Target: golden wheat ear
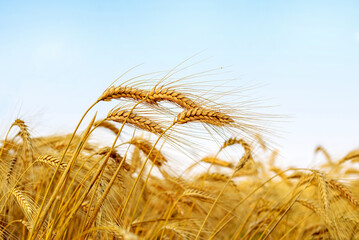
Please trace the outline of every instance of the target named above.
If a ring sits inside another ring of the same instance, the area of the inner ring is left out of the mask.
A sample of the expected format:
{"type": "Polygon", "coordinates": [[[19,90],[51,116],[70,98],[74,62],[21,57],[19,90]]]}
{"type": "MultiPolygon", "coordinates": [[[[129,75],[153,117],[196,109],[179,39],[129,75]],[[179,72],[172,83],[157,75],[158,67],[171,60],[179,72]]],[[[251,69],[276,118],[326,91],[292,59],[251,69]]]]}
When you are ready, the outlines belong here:
{"type": "Polygon", "coordinates": [[[8,174],[7,172],[6,178],[6,182],[9,183],[10,183],[10,179],[14,169],[16,162],[17,162],[17,158],[16,157],[12,159],[9,165],[8,174]]]}
{"type": "Polygon", "coordinates": [[[60,164],[60,170],[61,169],[65,169],[67,167],[67,163],[62,162],[60,163],[60,161],[56,158],[50,155],[42,155],[38,157],[37,161],[42,162],[40,163],[44,163],[51,166],[56,167],[60,164]]]}
{"type": "Polygon", "coordinates": [[[340,196],[348,201],[355,207],[357,208],[359,207],[359,203],[357,199],[353,196],[350,190],[343,184],[333,179],[329,179],[331,180],[326,180],[326,184],[327,183],[329,187],[338,192],[340,196]]]}
{"type": "Polygon", "coordinates": [[[314,202],[310,200],[306,199],[299,199],[295,202],[301,203],[300,204],[307,208],[311,210],[321,218],[327,225],[332,224],[332,223],[329,219],[327,214],[319,205],[314,202]]]}
{"type": "Polygon", "coordinates": [[[161,152],[155,148],[153,148],[153,145],[148,141],[144,139],[140,138],[132,138],[129,143],[135,146],[142,151],[145,155],[149,155],[149,159],[157,166],[159,167],[163,165],[163,164],[167,162],[167,159],[163,156],[161,152]],[[152,148],[152,152],[151,150],[152,148]]]}
{"type": "Polygon", "coordinates": [[[16,119],[12,126],[18,126],[20,129],[19,135],[23,140],[25,144],[31,145],[31,140],[30,135],[28,129],[28,127],[23,120],[19,119],[16,119]]]}
{"type": "Polygon", "coordinates": [[[32,201],[24,192],[17,188],[13,188],[11,192],[17,201],[27,219],[30,221],[32,220],[36,211],[34,204],[33,205],[32,201]]]}
{"type": "Polygon", "coordinates": [[[252,159],[253,159],[252,155],[252,151],[250,146],[247,142],[242,139],[232,138],[228,138],[223,144],[220,150],[221,150],[229,146],[236,144],[238,144],[242,146],[244,150],[244,154],[243,155],[236,166],[235,168],[237,172],[238,171],[244,167],[246,163],[252,159]]]}
{"type": "Polygon", "coordinates": [[[100,120],[102,121],[98,121],[94,123],[94,126],[97,127],[101,127],[109,130],[115,134],[116,136],[119,132],[119,129],[113,124],[111,122],[104,120],[100,120]]]}
{"type": "Polygon", "coordinates": [[[148,98],[148,102],[157,104],[158,102],[165,101],[171,102],[185,109],[189,109],[198,107],[198,106],[194,101],[182,94],[170,88],[166,88],[162,86],[158,87],[154,87],[149,93],[148,98]]]}
{"type": "Polygon", "coordinates": [[[323,147],[322,146],[318,146],[315,150],[315,153],[322,152],[322,153],[325,157],[328,162],[328,163],[332,164],[333,162],[331,157],[327,150],[323,147]]]}
{"type": "Polygon", "coordinates": [[[350,161],[354,163],[359,162],[359,150],[357,149],[354,150],[350,152],[343,158],[339,161],[339,164],[341,164],[347,161],[350,161]]]}
{"type": "Polygon", "coordinates": [[[146,96],[148,95],[148,91],[126,86],[120,86],[116,87],[112,86],[110,88],[106,89],[103,93],[98,99],[97,101],[110,101],[113,99],[128,99],[138,101],[145,100],[146,96]]]}
{"type": "MultiPolygon", "coordinates": [[[[19,119],[16,119],[12,125],[11,124],[10,130],[13,126],[17,126],[20,130],[16,136],[14,137],[18,136],[22,139],[23,143],[26,148],[24,148],[25,155],[29,155],[29,157],[31,161],[33,160],[33,153],[32,140],[30,136],[29,129],[28,127],[23,120],[19,119]]],[[[26,160],[28,157],[26,156],[25,156],[26,160]]]]}
{"type": "Polygon", "coordinates": [[[327,186],[326,178],[325,178],[324,174],[318,171],[316,171],[314,172],[315,176],[316,181],[317,179],[319,189],[320,191],[321,201],[322,199],[324,210],[326,211],[328,210],[330,205],[329,198],[329,194],[327,186]]]}
{"type": "Polygon", "coordinates": [[[126,123],[134,126],[143,130],[157,134],[162,134],[164,131],[162,127],[159,124],[148,118],[137,114],[128,110],[122,110],[119,108],[114,110],[108,114],[107,119],[108,120],[114,121],[120,123],[126,123]]]}
{"type": "Polygon", "coordinates": [[[198,122],[207,123],[216,126],[220,126],[220,127],[229,125],[235,121],[229,116],[220,112],[212,110],[199,107],[195,107],[197,108],[193,108],[185,110],[178,114],[178,115],[175,120],[176,125],[177,124],[184,124],[192,122],[198,122]]]}

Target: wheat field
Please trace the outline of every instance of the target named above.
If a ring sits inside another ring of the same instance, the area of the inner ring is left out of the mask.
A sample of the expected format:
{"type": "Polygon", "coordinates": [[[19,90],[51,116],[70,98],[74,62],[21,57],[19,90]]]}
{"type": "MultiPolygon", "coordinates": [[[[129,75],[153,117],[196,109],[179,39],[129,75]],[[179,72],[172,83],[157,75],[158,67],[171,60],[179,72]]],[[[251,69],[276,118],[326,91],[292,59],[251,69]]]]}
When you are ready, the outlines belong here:
{"type": "MultiPolygon", "coordinates": [[[[175,76],[176,68],[156,79],[143,80],[144,75],[109,87],[99,96],[94,96],[94,103],[85,113],[72,133],[48,136],[33,136],[30,123],[17,119],[9,125],[8,133],[2,137],[0,155],[0,239],[199,239],[359,239],[359,169],[356,165],[359,161],[359,150],[355,149],[340,159],[333,159],[324,147],[318,146],[312,154],[322,154],[328,162],[312,169],[293,167],[284,167],[276,163],[277,151],[270,142],[274,130],[264,124],[269,121],[275,121],[279,116],[252,111],[251,104],[244,102],[225,102],[225,96],[239,93],[215,88],[210,91],[199,90],[194,80],[194,85],[183,83],[175,76]],[[109,113],[104,115],[92,112],[98,107],[109,113]],[[106,139],[100,140],[105,132],[106,139]]],[[[185,77],[187,79],[196,79],[196,74],[185,77]]],[[[204,72],[199,74],[204,76],[209,73],[204,72]]]]}

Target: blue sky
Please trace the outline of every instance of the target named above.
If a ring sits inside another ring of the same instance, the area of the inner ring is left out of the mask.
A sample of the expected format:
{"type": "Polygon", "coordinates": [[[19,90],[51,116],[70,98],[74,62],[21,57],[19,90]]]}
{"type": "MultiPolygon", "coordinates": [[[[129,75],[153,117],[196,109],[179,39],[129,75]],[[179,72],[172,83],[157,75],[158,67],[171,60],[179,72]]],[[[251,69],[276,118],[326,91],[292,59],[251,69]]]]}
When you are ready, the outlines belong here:
{"type": "Polygon", "coordinates": [[[16,117],[25,118],[38,134],[44,132],[59,132],[72,129],[84,111],[102,91],[119,75],[137,64],[145,63],[140,69],[141,73],[168,69],[203,49],[202,58],[211,57],[209,61],[201,64],[202,71],[214,66],[229,66],[232,75],[238,78],[238,86],[246,82],[262,85],[256,92],[257,96],[268,99],[268,105],[276,105],[275,112],[293,116],[281,128],[283,137],[277,140],[284,159],[288,162],[303,166],[312,164],[314,148],[320,143],[338,158],[359,145],[358,109],[359,97],[359,1],[353,1],[101,1],[0,1],[0,133],[2,134],[16,117]]]}

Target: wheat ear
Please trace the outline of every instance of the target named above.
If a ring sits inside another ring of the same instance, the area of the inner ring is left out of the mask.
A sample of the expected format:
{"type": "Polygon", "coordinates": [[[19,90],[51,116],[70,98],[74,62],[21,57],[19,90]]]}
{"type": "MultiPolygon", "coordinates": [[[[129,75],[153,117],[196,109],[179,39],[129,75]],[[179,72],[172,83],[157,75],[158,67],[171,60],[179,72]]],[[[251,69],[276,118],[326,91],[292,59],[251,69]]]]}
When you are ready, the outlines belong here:
{"type": "Polygon", "coordinates": [[[249,144],[242,139],[233,138],[229,138],[229,139],[225,141],[221,149],[223,149],[227,147],[235,144],[239,144],[243,147],[244,151],[244,153],[242,157],[238,163],[236,167],[236,171],[237,171],[243,168],[248,161],[253,158],[252,157],[251,148],[249,144]]]}
{"type": "Polygon", "coordinates": [[[187,109],[178,114],[178,115],[175,119],[175,123],[179,124],[183,124],[196,121],[206,123],[217,126],[227,126],[234,122],[234,120],[229,116],[220,112],[200,107],[196,107],[196,108],[187,109]]]}
{"type": "Polygon", "coordinates": [[[148,91],[126,86],[119,86],[117,87],[111,86],[103,92],[103,94],[99,97],[97,101],[110,101],[113,99],[122,99],[120,98],[131,99],[136,101],[140,101],[145,99],[148,94],[148,91]]]}
{"type": "Polygon", "coordinates": [[[328,186],[337,191],[340,195],[342,197],[350,202],[353,206],[358,207],[359,207],[359,203],[352,195],[352,194],[348,188],[342,184],[337,181],[333,179],[329,179],[331,180],[327,180],[327,182],[328,186]]]}
{"type": "Polygon", "coordinates": [[[161,101],[168,101],[173,103],[185,109],[189,109],[198,107],[198,105],[193,101],[187,97],[186,97],[182,94],[172,89],[168,88],[163,88],[163,86],[157,88],[156,87],[151,90],[148,96],[148,98],[149,102],[153,103],[157,103],[161,101]]]}
{"type": "Polygon", "coordinates": [[[309,209],[310,209],[315,213],[322,219],[324,220],[326,224],[331,224],[331,223],[327,215],[315,202],[305,199],[297,199],[296,202],[300,203],[300,204],[309,209]]]}
{"type": "Polygon", "coordinates": [[[11,160],[8,172],[6,176],[6,182],[8,182],[9,184],[11,175],[13,172],[13,170],[17,161],[17,158],[16,157],[11,160]]]}
{"type": "Polygon", "coordinates": [[[315,178],[318,182],[318,186],[320,191],[322,201],[323,201],[324,210],[328,210],[329,208],[329,201],[327,185],[323,173],[319,172],[320,171],[315,171],[315,178]]]}
{"type": "Polygon", "coordinates": [[[51,166],[56,167],[60,164],[60,169],[65,169],[67,166],[67,164],[63,162],[60,163],[61,162],[58,159],[50,155],[42,155],[38,157],[37,161],[44,163],[51,166]]]}
{"type": "Polygon", "coordinates": [[[31,146],[30,133],[29,135],[28,127],[23,120],[17,118],[13,124],[14,126],[18,126],[20,129],[19,135],[28,146],[31,146]]]}
{"type": "Polygon", "coordinates": [[[32,216],[33,212],[32,206],[31,205],[26,199],[25,194],[24,196],[23,192],[16,188],[14,188],[11,193],[14,195],[17,201],[21,207],[24,211],[26,216],[32,216]]]}
{"type": "Polygon", "coordinates": [[[326,159],[327,159],[328,163],[333,163],[332,159],[330,155],[326,149],[321,146],[319,146],[315,149],[315,153],[320,152],[318,151],[322,152],[326,159]]]}
{"type": "Polygon", "coordinates": [[[114,110],[108,114],[107,119],[110,120],[117,122],[122,123],[125,121],[127,123],[144,130],[157,134],[162,134],[164,131],[161,126],[157,123],[146,117],[137,115],[136,113],[128,111],[129,110],[120,110],[120,108],[114,110]]]}
{"type": "Polygon", "coordinates": [[[163,163],[167,162],[167,159],[162,155],[160,151],[155,148],[153,148],[153,145],[148,141],[143,139],[137,138],[133,138],[132,140],[131,138],[130,144],[133,144],[145,154],[148,155],[149,153],[149,159],[153,162],[154,162],[156,166],[160,167],[163,163]],[[151,153],[151,151],[152,147],[153,149],[151,153]]]}
{"type": "Polygon", "coordinates": [[[350,152],[347,155],[339,161],[339,164],[341,164],[347,161],[350,161],[356,163],[354,162],[359,162],[359,150],[354,150],[350,152]]]}
{"type": "Polygon", "coordinates": [[[187,189],[183,192],[182,197],[189,197],[198,199],[202,201],[213,203],[215,201],[216,197],[211,195],[212,194],[207,193],[207,192],[196,189],[187,189]]]}
{"type": "Polygon", "coordinates": [[[102,127],[107,129],[114,133],[116,135],[118,134],[119,130],[115,125],[107,121],[98,121],[93,124],[97,127],[102,127]]]}
{"type": "Polygon", "coordinates": [[[238,190],[238,188],[236,184],[234,182],[229,176],[219,173],[212,173],[208,174],[204,174],[198,177],[198,179],[205,179],[207,180],[212,179],[216,181],[229,182],[232,187],[238,190]]]}

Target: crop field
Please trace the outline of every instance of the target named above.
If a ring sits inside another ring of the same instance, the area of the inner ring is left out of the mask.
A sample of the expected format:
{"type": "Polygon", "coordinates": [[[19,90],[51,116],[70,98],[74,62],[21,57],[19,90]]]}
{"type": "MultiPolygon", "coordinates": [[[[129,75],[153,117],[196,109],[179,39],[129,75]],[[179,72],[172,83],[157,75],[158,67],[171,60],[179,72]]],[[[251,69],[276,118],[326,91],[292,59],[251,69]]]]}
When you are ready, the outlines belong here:
{"type": "Polygon", "coordinates": [[[83,115],[73,132],[47,136],[34,136],[31,124],[19,118],[9,124],[7,134],[0,139],[0,239],[216,239],[298,239],[359,239],[359,150],[355,149],[339,159],[333,159],[328,148],[313,145],[313,155],[321,155],[328,161],[312,169],[281,166],[276,159],[278,152],[274,146],[272,138],[276,130],[266,123],[282,121],[280,115],[261,113],[254,103],[241,100],[242,91],[223,87],[221,83],[195,81],[213,73],[207,71],[179,78],[175,77],[178,68],[165,73],[143,75],[130,79],[122,78],[94,98],[94,102],[83,115]]]}

